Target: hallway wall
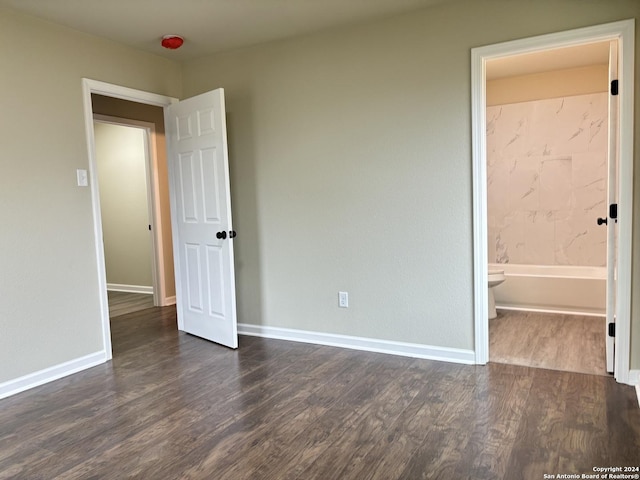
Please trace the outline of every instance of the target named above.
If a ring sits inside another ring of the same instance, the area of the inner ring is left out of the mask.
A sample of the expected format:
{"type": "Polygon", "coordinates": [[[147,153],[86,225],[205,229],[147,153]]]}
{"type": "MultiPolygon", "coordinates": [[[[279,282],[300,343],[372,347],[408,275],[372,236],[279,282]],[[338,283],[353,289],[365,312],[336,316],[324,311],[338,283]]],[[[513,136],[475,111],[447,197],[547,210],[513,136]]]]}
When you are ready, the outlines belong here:
{"type": "Polygon", "coordinates": [[[100,202],[104,244],[107,285],[116,285],[120,287],[134,287],[153,291],[152,266],[152,242],[150,229],[146,164],[147,160],[145,152],[147,139],[143,129],[105,123],[95,121],[94,125],[100,194],[100,202]]]}

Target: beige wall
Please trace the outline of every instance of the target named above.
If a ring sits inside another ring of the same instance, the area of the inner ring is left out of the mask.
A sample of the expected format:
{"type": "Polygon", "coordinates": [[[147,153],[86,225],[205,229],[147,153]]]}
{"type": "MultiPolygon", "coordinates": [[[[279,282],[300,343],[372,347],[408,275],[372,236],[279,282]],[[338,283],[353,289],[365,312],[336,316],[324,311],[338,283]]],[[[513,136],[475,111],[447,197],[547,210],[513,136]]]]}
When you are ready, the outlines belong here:
{"type": "MultiPolygon", "coordinates": [[[[468,349],[473,349],[472,290],[472,229],[470,73],[470,51],[473,47],[640,16],[640,3],[634,0],[609,1],[551,0],[528,1],[461,0],[370,24],[291,39],[185,63],[183,80],[185,98],[219,86],[226,88],[234,219],[238,232],[236,256],[239,322],[310,330],[468,349]],[[350,292],[350,309],[337,309],[337,290],[350,292]]],[[[633,368],[640,368],[640,289],[635,289],[633,321],[633,368]]],[[[640,265],[635,257],[634,279],[640,278],[640,265]]],[[[636,221],[636,251],[640,245],[636,221]]],[[[636,195],[636,210],[640,209],[640,195],[636,195]]]]}
{"type": "Polygon", "coordinates": [[[148,122],[155,124],[156,150],[156,160],[155,164],[159,189],[158,194],[161,225],[160,226],[164,268],[165,294],[167,298],[175,297],[175,282],[170,213],[170,203],[168,181],[168,170],[164,121],[164,113],[162,108],[94,94],[92,98],[93,112],[105,115],[148,122]]]}
{"type": "Polygon", "coordinates": [[[76,168],[88,168],[81,79],[85,77],[172,96],[181,96],[181,74],[179,64],[68,29],[0,9],[0,113],[0,193],[0,216],[2,222],[0,244],[0,383],[102,350],[102,339],[97,272],[90,189],[76,186],[76,168]]]}
{"type": "Polygon", "coordinates": [[[509,77],[487,81],[486,90],[487,106],[515,103],[575,95],[582,95],[594,93],[606,92],[608,84],[608,65],[594,65],[585,67],[559,70],[534,74],[509,77]]]}
{"type": "Polygon", "coordinates": [[[98,122],[94,122],[96,158],[98,170],[101,216],[103,232],[106,274],[107,283],[111,284],[142,287],[153,287],[151,233],[147,227],[150,223],[147,190],[146,156],[145,149],[146,136],[144,129],[98,122]]]}
{"type": "Polygon", "coordinates": [[[433,63],[451,58],[450,73],[456,79],[469,76],[469,57],[456,59],[456,41],[441,43],[443,49],[416,59],[425,39],[419,15],[249,49],[186,64],[185,71],[185,97],[219,86],[225,87],[228,118],[232,203],[236,231],[236,276],[239,322],[465,349],[473,349],[471,247],[471,176],[463,173],[469,168],[468,144],[463,138],[452,146],[450,140],[436,135],[436,126],[453,132],[461,129],[465,120],[450,104],[450,98],[459,96],[457,80],[444,82],[433,70],[433,63]],[[338,309],[338,291],[349,292],[350,308],[338,309]]]}

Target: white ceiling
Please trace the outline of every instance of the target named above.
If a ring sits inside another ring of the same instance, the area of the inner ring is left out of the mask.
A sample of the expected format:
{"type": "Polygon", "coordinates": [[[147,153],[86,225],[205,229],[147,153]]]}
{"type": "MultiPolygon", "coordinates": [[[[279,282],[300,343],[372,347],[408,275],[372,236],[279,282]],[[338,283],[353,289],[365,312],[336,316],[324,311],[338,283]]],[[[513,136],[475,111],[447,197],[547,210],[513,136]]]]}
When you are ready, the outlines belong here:
{"type": "Polygon", "coordinates": [[[0,0],[0,5],[21,12],[128,45],[132,47],[181,61],[224,51],[326,29],[337,26],[358,23],[384,16],[407,12],[443,2],[448,0],[0,0]],[[185,37],[185,43],[181,49],[174,51],[166,50],[159,45],[162,35],[177,34],[185,37]]]}

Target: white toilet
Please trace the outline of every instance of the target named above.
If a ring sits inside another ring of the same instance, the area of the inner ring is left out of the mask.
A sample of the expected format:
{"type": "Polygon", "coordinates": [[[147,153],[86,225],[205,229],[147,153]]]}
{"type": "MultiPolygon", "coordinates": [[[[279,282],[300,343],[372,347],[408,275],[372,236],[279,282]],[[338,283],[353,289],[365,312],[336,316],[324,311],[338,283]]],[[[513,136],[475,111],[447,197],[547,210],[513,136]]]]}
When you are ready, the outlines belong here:
{"type": "Polygon", "coordinates": [[[493,287],[497,286],[504,282],[506,278],[504,274],[504,270],[489,267],[488,280],[488,318],[493,319],[497,317],[493,287]]]}

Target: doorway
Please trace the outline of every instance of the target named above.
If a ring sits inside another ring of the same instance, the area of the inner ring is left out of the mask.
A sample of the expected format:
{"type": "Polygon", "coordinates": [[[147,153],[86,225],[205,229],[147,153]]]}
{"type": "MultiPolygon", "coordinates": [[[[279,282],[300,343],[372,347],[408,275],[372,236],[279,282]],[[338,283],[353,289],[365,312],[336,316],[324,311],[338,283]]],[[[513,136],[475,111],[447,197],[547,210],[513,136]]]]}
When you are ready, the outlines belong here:
{"type": "Polygon", "coordinates": [[[596,224],[596,217],[606,213],[608,176],[609,56],[612,42],[599,42],[488,60],[486,69],[487,127],[487,217],[489,272],[504,276],[507,280],[489,290],[499,310],[489,312],[490,361],[607,376],[605,325],[607,278],[607,226],[596,224]]]}
{"type": "MultiPolygon", "coordinates": [[[[145,144],[148,155],[147,168],[147,201],[149,206],[147,225],[150,231],[152,252],[151,260],[152,278],[150,282],[154,288],[154,305],[160,307],[175,304],[175,278],[173,261],[171,222],[168,183],[167,158],[163,108],[118,98],[91,93],[91,104],[94,115],[112,124],[132,127],[145,132],[147,139],[145,144]]],[[[149,231],[138,232],[139,235],[149,235],[149,231]]]]}
{"type": "MultiPolygon", "coordinates": [[[[177,329],[232,348],[237,348],[237,325],[235,295],[233,240],[236,236],[231,219],[230,190],[224,95],[224,89],[212,90],[182,101],[172,98],[83,78],[83,94],[90,177],[96,179],[98,174],[93,123],[93,95],[124,100],[137,105],[161,107],[163,119],[167,119],[167,133],[171,162],[159,161],[154,165],[151,186],[156,196],[159,192],[158,175],[161,165],[167,169],[167,185],[171,182],[170,209],[164,210],[170,219],[167,229],[171,236],[176,292],[177,329]]],[[[92,180],[91,188],[98,280],[98,290],[101,309],[104,350],[107,361],[113,357],[106,280],[104,249],[98,182],[92,180]]],[[[162,222],[162,210],[154,207],[153,218],[158,224],[162,222]]],[[[161,228],[154,228],[154,239],[161,239],[161,228]]]]}
{"type": "Polygon", "coordinates": [[[155,264],[155,247],[152,236],[152,213],[150,144],[155,128],[155,124],[94,114],[94,127],[102,225],[105,251],[105,262],[110,312],[110,317],[160,304],[156,279],[164,268],[155,264]]]}
{"type": "Polygon", "coordinates": [[[615,308],[616,326],[615,330],[616,350],[614,369],[615,378],[620,382],[629,383],[629,353],[631,253],[631,217],[633,121],[632,113],[633,69],[633,20],[615,23],[472,49],[473,166],[474,170],[474,287],[475,299],[474,310],[476,337],[476,362],[484,365],[489,359],[489,334],[487,278],[488,270],[487,183],[487,142],[486,138],[487,122],[486,114],[487,100],[486,82],[487,64],[491,60],[590,43],[617,41],[620,48],[619,76],[620,80],[619,149],[620,168],[618,176],[619,212],[624,208],[626,214],[624,220],[620,217],[618,227],[617,275],[618,281],[616,287],[617,304],[615,308]]]}
{"type": "MultiPolygon", "coordinates": [[[[91,179],[98,179],[98,169],[95,153],[95,140],[93,128],[94,113],[120,116],[112,110],[107,110],[104,105],[98,106],[100,99],[119,100],[136,105],[158,107],[161,113],[163,108],[177,101],[177,99],[127,88],[89,79],[83,79],[83,93],[85,120],[85,128],[89,150],[89,170],[91,179]]],[[[166,253],[172,254],[170,217],[168,205],[161,205],[160,194],[159,166],[167,163],[158,159],[158,155],[153,153],[157,143],[152,141],[149,144],[151,164],[150,172],[151,222],[156,265],[164,264],[164,266],[171,269],[171,276],[161,275],[163,269],[154,269],[161,279],[155,282],[158,287],[158,305],[169,305],[175,302],[175,286],[172,292],[167,286],[175,283],[173,276],[173,260],[165,261],[166,253]],[[168,239],[163,233],[168,230],[169,234],[168,239]]],[[[110,324],[103,236],[100,203],[100,194],[97,182],[90,181],[91,189],[96,247],[99,299],[100,299],[103,346],[107,360],[112,358],[111,329],[110,324]]]]}

